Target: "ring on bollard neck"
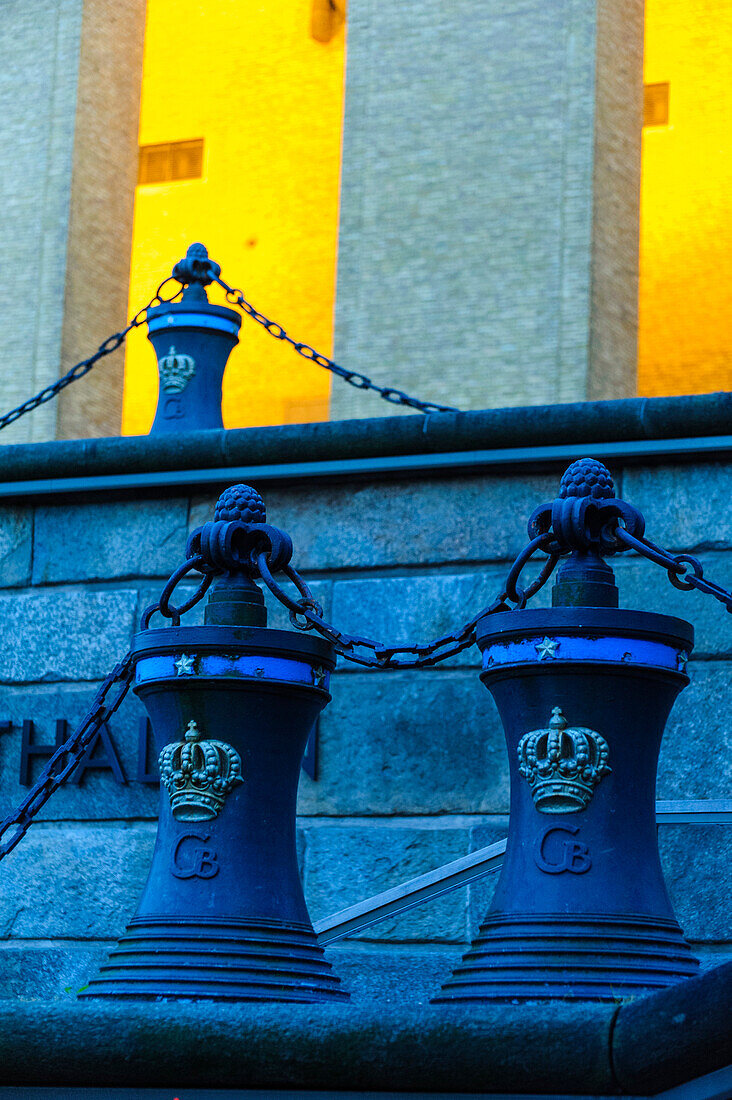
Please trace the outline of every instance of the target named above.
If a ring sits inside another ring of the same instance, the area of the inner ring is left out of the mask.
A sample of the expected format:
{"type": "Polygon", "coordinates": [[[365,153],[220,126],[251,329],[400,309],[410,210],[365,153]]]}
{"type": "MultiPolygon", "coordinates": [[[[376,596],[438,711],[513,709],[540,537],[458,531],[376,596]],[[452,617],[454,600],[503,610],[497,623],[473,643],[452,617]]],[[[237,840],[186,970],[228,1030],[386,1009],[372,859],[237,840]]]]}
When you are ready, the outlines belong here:
{"type": "Polygon", "coordinates": [[[261,496],[251,487],[240,484],[229,488],[219,497],[212,520],[193,531],[187,542],[186,558],[201,557],[201,564],[197,568],[218,578],[213,583],[205,610],[205,624],[267,626],[267,617],[263,594],[254,581],[260,574],[257,562],[258,555],[265,554],[272,572],[280,572],[290,563],[293,551],[292,541],[287,533],[266,523],[266,509],[261,496]]]}
{"type": "Polygon", "coordinates": [[[569,560],[559,569],[552,592],[553,606],[577,606],[618,607],[618,597],[613,571],[603,558],[627,550],[614,534],[621,523],[632,536],[640,538],[645,530],[644,518],[638,509],[615,496],[614,482],[608,469],[598,460],[583,458],[573,463],[562,476],[559,495],[554,501],[539,506],[531,515],[528,525],[529,536],[552,535],[546,551],[569,556],[569,560]]]}
{"type": "Polygon", "coordinates": [[[206,625],[218,625],[267,627],[267,616],[262,590],[253,582],[261,575],[261,564],[264,559],[268,564],[268,574],[287,570],[293,553],[292,541],[287,533],[266,523],[266,509],[260,494],[250,486],[239,484],[226,489],[217,500],[213,520],[195,529],[187,539],[186,561],[173,573],[164,587],[158,603],[146,608],[141,618],[141,629],[147,630],[153,614],[158,611],[176,626],[180,625],[180,617],[191,609],[211,589],[204,614],[206,625]],[[170,602],[175,589],[186,575],[195,571],[204,577],[195,593],[178,607],[170,602]]]}
{"type": "Polygon", "coordinates": [[[184,300],[195,297],[200,299],[201,295],[206,299],[204,288],[216,280],[221,275],[221,266],[209,258],[207,250],[203,244],[196,242],[189,246],[185,257],[176,263],[171,276],[184,286],[184,300]]]}

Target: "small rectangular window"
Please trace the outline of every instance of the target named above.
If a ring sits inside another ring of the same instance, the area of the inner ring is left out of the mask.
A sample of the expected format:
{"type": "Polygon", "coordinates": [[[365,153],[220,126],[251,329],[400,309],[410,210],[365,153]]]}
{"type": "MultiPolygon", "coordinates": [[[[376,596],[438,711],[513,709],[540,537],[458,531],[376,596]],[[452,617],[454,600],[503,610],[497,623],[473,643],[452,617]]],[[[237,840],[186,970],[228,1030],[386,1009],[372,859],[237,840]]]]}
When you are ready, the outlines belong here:
{"type": "Polygon", "coordinates": [[[644,84],[644,116],[643,123],[644,127],[661,126],[669,125],[669,83],[644,84]]]}
{"type": "Polygon", "coordinates": [[[194,140],[141,146],[139,150],[138,184],[147,184],[198,178],[202,177],[203,157],[203,138],[194,140]]]}

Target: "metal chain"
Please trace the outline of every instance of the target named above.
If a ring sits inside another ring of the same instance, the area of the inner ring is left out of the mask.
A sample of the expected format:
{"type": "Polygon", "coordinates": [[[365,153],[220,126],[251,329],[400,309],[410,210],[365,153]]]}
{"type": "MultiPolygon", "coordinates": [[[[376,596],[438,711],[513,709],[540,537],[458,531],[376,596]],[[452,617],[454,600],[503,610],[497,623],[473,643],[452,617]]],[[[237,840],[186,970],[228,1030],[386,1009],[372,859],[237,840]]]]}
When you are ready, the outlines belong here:
{"type": "Polygon", "coordinates": [[[536,578],[526,589],[518,588],[518,581],[523,568],[538,550],[544,550],[550,540],[546,533],[533,539],[518,556],[510,570],[504,587],[494,600],[459,629],[426,643],[391,645],[340,631],[324,619],[323,612],[303,578],[291,565],[282,570],[300,592],[300,599],[290,597],[275,580],[270,570],[266,552],[256,554],[256,565],[261,578],[272,593],[289,611],[292,624],[299,630],[315,630],[330,642],[338,653],[350,661],[368,667],[383,669],[412,669],[430,666],[454,656],[475,643],[477,622],[486,615],[512,610],[510,603],[515,604],[514,610],[523,609],[528,601],[549,579],[561,555],[552,552],[536,578]],[[413,658],[406,660],[397,659],[397,654],[415,654],[413,658]]]}
{"type": "MultiPolygon", "coordinates": [[[[309,345],[294,340],[282,326],[257,310],[245,297],[242,291],[232,288],[216,275],[212,278],[225,292],[227,301],[238,306],[264,328],[272,336],[289,344],[299,355],[330,371],[358,389],[373,391],[392,404],[413,408],[425,414],[433,412],[459,412],[457,408],[415,398],[394,387],[382,387],[360,372],[345,369],[309,345]]],[[[145,323],[148,310],[157,305],[173,302],[184,291],[181,284],[171,298],[161,298],[161,290],[167,282],[178,279],[171,276],[162,281],[151,301],[136,313],[123,330],[108,337],[92,355],[76,364],[64,375],[15,408],[0,416],[0,431],[39,406],[53,399],[69,385],[85,376],[99,361],[119,348],[124,342],[130,331],[145,323]]]]}
{"type": "Polygon", "coordinates": [[[627,549],[632,549],[650,561],[666,569],[670,581],[676,588],[686,591],[694,589],[710,595],[726,606],[727,611],[732,612],[732,593],[716,583],[704,577],[702,564],[695,556],[685,553],[674,555],[644,537],[639,538],[632,535],[623,527],[618,525],[615,531],[615,537],[627,549]]]}
{"type": "Polygon", "coordinates": [[[225,292],[227,302],[238,306],[272,336],[276,339],[287,343],[302,357],[324,368],[358,389],[369,390],[376,393],[385,400],[393,404],[413,408],[425,414],[435,412],[460,412],[458,408],[421,400],[393,387],[382,387],[362,373],[344,368],[308,344],[295,341],[279,323],[272,320],[258,310],[247,300],[242,291],[231,287],[212,271],[213,279],[225,292]]]}
{"type": "MultiPolygon", "coordinates": [[[[290,597],[272,576],[266,552],[253,552],[252,562],[268,589],[289,610],[291,623],[300,630],[315,630],[332,644],[337,653],[354,663],[370,668],[407,670],[431,666],[452,657],[475,643],[477,623],[487,615],[521,609],[547,583],[563,553],[554,543],[550,531],[534,537],[514,560],[501,593],[461,628],[428,642],[392,645],[340,631],[323,617],[323,611],[302,576],[289,564],[282,570],[300,593],[299,599],[290,597]],[[535,579],[524,589],[518,585],[522,570],[538,551],[546,553],[547,559],[535,579]],[[398,654],[413,654],[412,659],[400,660],[398,654]]],[[[88,712],[65,743],[55,751],[38,780],[20,804],[0,825],[0,861],[18,844],[43,806],[75,769],[99,730],[119,708],[131,685],[135,664],[131,650],[112,671],[101,686],[88,712]],[[117,689],[111,700],[106,701],[115,684],[117,689]],[[11,829],[10,839],[3,839],[11,829]]],[[[674,555],[644,537],[634,537],[619,523],[614,533],[618,543],[666,569],[670,582],[681,591],[695,589],[713,596],[732,612],[732,592],[704,577],[702,564],[695,556],[685,553],[674,555]]],[[[159,602],[145,610],[142,629],[147,629],[152,613],[159,611],[177,626],[181,615],[201,599],[211,583],[212,575],[201,555],[194,555],[174,571],[164,588],[159,602]],[[192,570],[202,574],[202,581],[195,593],[179,607],[171,604],[170,599],[179,582],[192,570]]]]}
{"type": "MultiPolygon", "coordinates": [[[[299,630],[308,631],[314,629],[329,641],[340,655],[353,662],[367,667],[410,669],[433,665],[459,653],[475,643],[477,621],[486,615],[513,609],[523,609],[529,599],[539,591],[550,578],[562,554],[551,547],[551,534],[545,532],[532,539],[516,558],[507,576],[504,588],[491,603],[480,611],[460,629],[426,643],[390,645],[367,638],[344,633],[324,619],[322,607],[318,604],[303,577],[289,564],[281,567],[281,571],[294,585],[300,594],[299,598],[292,598],[273,577],[269,550],[252,551],[251,565],[254,576],[259,575],[278,601],[289,610],[291,623],[299,630]],[[517,585],[522,571],[531,558],[540,550],[549,556],[533,582],[524,589],[517,585]],[[417,654],[411,660],[396,660],[396,654],[417,654]]],[[[202,599],[212,581],[214,572],[201,554],[194,554],[174,571],[164,588],[158,602],[146,608],[142,615],[141,628],[147,629],[154,614],[159,613],[175,626],[179,625],[181,616],[202,599]],[[177,585],[192,571],[202,574],[202,581],[192,596],[179,606],[172,603],[171,598],[177,585]]]]}
{"type": "MultiPolygon", "coordinates": [[[[290,564],[283,570],[299,591],[300,599],[292,599],[273,578],[266,552],[254,552],[253,560],[262,579],[280,602],[289,609],[291,621],[300,630],[315,630],[332,643],[337,652],[354,663],[374,668],[409,669],[433,665],[459,653],[475,642],[477,622],[486,615],[511,610],[511,602],[520,608],[547,582],[559,559],[559,554],[551,553],[535,580],[524,590],[517,584],[523,568],[536,552],[548,546],[550,536],[543,534],[533,539],[517,557],[498,596],[460,629],[424,644],[389,645],[339,631],[323,618],[323,611],[304,580],[290,564]],[[412,660],[398,660],[397,654],[417,654],[412,660]]],[[[134,676],[135,661],[130,650],[104,681],[85,716],[68,739],[54,752],[38,780],[20,804],[0,825],[0,861],[18,844],[45,803],[73,772],[100,729],[116,711],[127,694],[134,676]],[[116,685],[116,690],[109,702],[107,697],[116,685]]],[[[194,555],[174,571],[164,588],[159,601],[144,611],[141,629],[147,629],[153,613],[158,611],[178,626],[181,615],[198,603],[214,578],[201,555],[194,555]],[[177,585],[193,570],[202,574],[202,580],[195,593],[179,607],[169,602],[177,585]]]]}
{"type": "Polygon", "coordinates": [[[118,708],[128,692],[134,673],[134,659],[129,651],[121,662],[111,672],[98,691],[89,710],[72,734],[53,754],[38,780],[17,808],[5,818],[0,826],[0,860],[10,852],[24,836],[37,814],[56,790],[63,784],[78,764],[99,730],[118,708]],[[111,702],[107,702],[107,696],[116,684],[117,690],[111,702]],[[7,840],[3,839],[9,830],[13,830],[7,840]]]}
{"type": "MultiPolygon", "coordinates": [[[[48,800],[73,772],[100,729],[118,709],[128,692],[134,676],[135,662],[132,652],[128,651],[122,661],[111,671],[99,689],[89,710],[69,738],[54,752],[37,781],[17,808],[0,823],[0,861],[20,842],[38,813],[48,800]],[[116,684],[117,689],[110,702],[106,699],[116,684]],[[8,840],[2,839],[13,829],[8,840]]],[[[145,610],[142,617],[141,629],[148,629],[151,615],[158,610],[176,626],[180,624],[180,617],[202,599],[213,579],[201,556],[193,556],[174,571],[164,587],[158,602],[145,610]],[[178,607],[169,602],[179,582],[193,569],[202,574],[203,578],[194,595],[178,607]]]]}
{"type": "Polygon", "coordinates": [[[162,281],[151,301],[136,313],[123,330],[107,338],[92,355],[76,364],[63,376],[20,405],[0,417],[0,431],[39,406],[53,399],[67,386],[85,376],[95,366],[97,362],[114,351],[122,345],[130,331],[138,327],[145,322],[148,310],[157,305],[167,304],[173,301],[182,293],[183,287],[179,285],[178,289],[172,297],[165,299],[161,297],[162,288],[173,276],[162,281]]]}

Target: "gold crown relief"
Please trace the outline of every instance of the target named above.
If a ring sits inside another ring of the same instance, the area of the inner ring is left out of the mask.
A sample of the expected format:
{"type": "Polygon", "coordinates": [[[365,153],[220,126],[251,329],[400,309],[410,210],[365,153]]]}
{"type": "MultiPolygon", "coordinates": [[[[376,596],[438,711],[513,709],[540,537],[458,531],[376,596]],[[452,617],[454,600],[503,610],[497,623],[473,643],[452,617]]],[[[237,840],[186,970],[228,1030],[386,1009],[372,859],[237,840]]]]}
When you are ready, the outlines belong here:
{"type": "Polygon", "coordinates": [[[234,748],[223,741],[203,739],[195,721],[189,721],[183,741],[166,745],[160,754],[159,761],[161,781],[169,793],[173,817],[183,821],[201,821],[216,817],[233,787],[243,782],[241,758],[234,748]]]}
{"type": "Polygon", "coordinates": [[[160,375],[164,392],[169,393],[180,393],[185,389],[191,378],[195,375],[196,367],[195,360],[190,356],[176,353],[174,346],[171,346],[169,353],[158,361],[160,375]]]}
{"type": "Polygon", "coordinates": [[[553,814],[577,812],[587,807],[600,780],[612,770],[608,765],[609,745],[599,733],[584,727],[569,727],[560,707],[554,707],[548,728],[531,731],[523,736],[518,746],[519,773],[529,782],[536,807],[540,812],[553,814]]]}

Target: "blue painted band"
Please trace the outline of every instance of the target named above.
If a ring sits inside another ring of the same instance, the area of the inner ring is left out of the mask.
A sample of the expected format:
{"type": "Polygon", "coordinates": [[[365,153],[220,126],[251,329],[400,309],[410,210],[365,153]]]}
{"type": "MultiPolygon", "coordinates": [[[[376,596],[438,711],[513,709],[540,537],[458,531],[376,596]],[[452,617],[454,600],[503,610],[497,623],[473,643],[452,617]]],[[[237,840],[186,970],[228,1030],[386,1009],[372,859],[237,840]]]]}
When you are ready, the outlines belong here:
{"type": "Polygon", "coordinates": [[[256,655],[226,656],[211,654],[179,653],[142,658],[137,662],[134,682],[138,685],[163,679],[194,680],[201,678],[239,679],[286,682],[320,687],[328,691],[330,672],[321,666],[313,666],[306,662],[276,657],[256,655]]]}
{"type": "Polygon", "coordinates": [[[220,331],[237,337],[241,321],[234,321],[215,315],[202,312],[198,313],[168,313],[154,317],[149,321],[148,326],[150,335],[161,330],[173,330],[177,328],[192,327],[220,331]]]}
{"type": "Polygon", "coordinates": [[[490,644],[484,651],[482,666],[486,670],[515,665],[547,665],[583,662],[652,667],[667,670],[685,672],[689,653],[661,642],[626,637],[598,636],[589,637],[562,634],[526,638],[490,644]]]}

